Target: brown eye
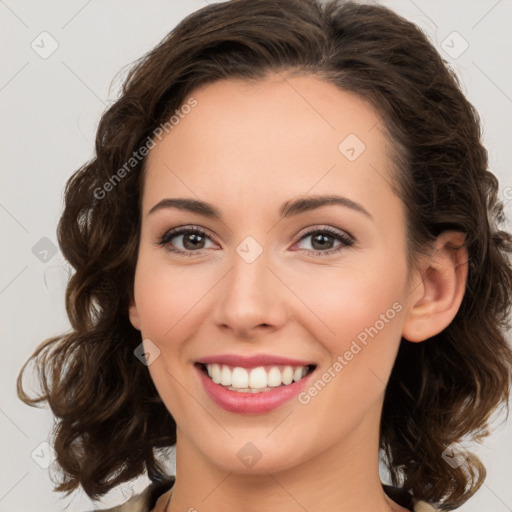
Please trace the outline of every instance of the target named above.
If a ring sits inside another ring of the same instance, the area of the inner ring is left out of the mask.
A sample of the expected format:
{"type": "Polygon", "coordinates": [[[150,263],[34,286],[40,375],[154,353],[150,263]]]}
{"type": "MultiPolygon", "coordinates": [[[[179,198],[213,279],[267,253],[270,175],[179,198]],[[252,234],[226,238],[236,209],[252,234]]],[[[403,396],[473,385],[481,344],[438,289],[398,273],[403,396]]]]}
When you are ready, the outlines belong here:
{"type": "Polygon", "coordinates": [[[201,253],[203,250],[208,248],[206,245],[210,238],[201,228],[179,228],[173,229],[165,233],[159,240],[158,245],[164,247],[171,252],[182,254],[201,253]]]}
{"type": "Polygon", "coordinates": [[[303,249],[317,255],[331,254],[339,251],[346,247],[354,246],[354,241],[351,237],[344,233],[330,228],[323,228],[309,231],[302,236],[298,243],[309,238],[312,240],[309,244],[311,248],[307,247],[303,249]],[[339,243],[335,245],[337,240],[339,243]]]}

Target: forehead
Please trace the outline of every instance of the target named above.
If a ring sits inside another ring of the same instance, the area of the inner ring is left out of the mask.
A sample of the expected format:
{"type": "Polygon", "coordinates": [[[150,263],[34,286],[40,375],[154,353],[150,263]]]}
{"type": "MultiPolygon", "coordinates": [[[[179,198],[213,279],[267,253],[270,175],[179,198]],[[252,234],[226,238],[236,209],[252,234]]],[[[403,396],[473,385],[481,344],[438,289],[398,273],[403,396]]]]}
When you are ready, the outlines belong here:
{"type": "Polygon", "coordinates": [[[254,84],[239,80],[222,80],[201,87],[190,93],[196,102],[150,152],[147,160],[143,204],[145,212],[165,194],[206,197],[216,196],[220,203],[255,204],[272,194],[280,204],[291,197],[310,193],[343,192],[359,201],[376,202],[375,193],[392,193],[390,186],[392,163],[388,156],[388,144],[379,115],[368,102],[356,94],[309,75],[272,74],[254,84]]]}

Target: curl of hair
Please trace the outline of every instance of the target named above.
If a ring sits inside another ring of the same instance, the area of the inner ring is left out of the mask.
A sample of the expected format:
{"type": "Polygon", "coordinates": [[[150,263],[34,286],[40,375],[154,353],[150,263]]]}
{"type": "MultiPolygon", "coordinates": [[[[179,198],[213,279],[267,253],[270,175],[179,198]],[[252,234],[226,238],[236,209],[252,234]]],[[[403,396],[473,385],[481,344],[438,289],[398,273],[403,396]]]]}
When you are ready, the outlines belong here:
{"type": "Polygon", "coordinates": [[[489,171],[477,112],[464,96],[456,76],[419,28],[386,8],[333,0],[234,0],[205,7],[182,20],[159,45],[135,63],[126,76],[119,99],[103,114],[96,134],[96,155],[68,180],[65,191],[65,207],[58,226],[58,240],[62,253],[75,270],[66,290],[66,307],[72,331],[43,342],[21,369],[18,380],[18,397],[31,406],[46,401],[59,421],[55,428],[55,452],[64,478],[54,490],[70,493],[80,485],[93,500],[120,484],[146,472],[155,480],[166,473],[155,451],[175,444],[175,423],[161,400],[146,368],[133,354],[142,339],[130,323],[128,313],[137,258],[145,158],[130,160],[142,146],[155,139],[155,129],[170,118],[196,88],[221,79],[262,80],[269,73],[304,73],[316,76],[365,98],[380,114],[396,170],[394,188],[407,207],[410,263],[444,230],[453,229],[467,234],[469,272],[464,300],[453,322],[442,333],[420,344],[403,340],[386,391],[381,423],[381,445],[393,484],[447,511],[465,502],[483,484],[485,469],[477,457],[469,452],[465,463],[454,469],[441,458],[446,447],[467,437],[478,440],[487,435],[491,414],[508,401],[511,380],[512,352],[505,335],[510,326],[512,268],[508,257],[512,249],[512,236],[497,226],[505,220],[496,177],[489,171]],[[33,399],[24,392],[21,379],[28,363],[34,361],[43,392],[33,399]]]}

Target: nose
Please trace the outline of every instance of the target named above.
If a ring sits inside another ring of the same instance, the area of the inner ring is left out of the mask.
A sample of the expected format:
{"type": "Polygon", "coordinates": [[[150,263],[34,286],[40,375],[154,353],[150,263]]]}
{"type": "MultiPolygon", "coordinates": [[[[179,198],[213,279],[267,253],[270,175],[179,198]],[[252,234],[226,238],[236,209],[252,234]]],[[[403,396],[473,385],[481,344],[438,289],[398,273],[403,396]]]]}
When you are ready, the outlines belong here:
{"type": "Polygon", "coordinates": [[[235,252],[233,256],[233,264],[219,285],[217,292],[215,311],[215,322],[219,328],[237,339],[251,340],[265,332],[271,332],[280,328],[286,320],[285,294],[286,289],[281,280],[276,276],[276,272],[269,266],[270,262],[265,250],[254,261],[249,262],[235,252]]]}

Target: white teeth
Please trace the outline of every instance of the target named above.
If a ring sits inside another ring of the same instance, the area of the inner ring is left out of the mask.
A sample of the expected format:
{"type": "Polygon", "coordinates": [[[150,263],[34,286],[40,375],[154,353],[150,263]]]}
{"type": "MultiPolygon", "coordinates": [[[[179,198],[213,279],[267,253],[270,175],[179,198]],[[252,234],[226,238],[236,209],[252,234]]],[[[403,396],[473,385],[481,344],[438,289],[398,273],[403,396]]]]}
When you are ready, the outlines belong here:
{"type": "Polygon", "coordinates": [[[303,371],[303,367],[297,367],[294,372],[293,375],[293,380],[296,381],[300,380],[305,374],[303,371]]]}
{"type": "MultiPolygon", "coordinates": [[[[269,387],[276,387],[281,385],[282,381],[281,371],[276,367],[272,367],[268,373],[267,376],[267,383],[269,387]]],[[[301,374],[302,376],[302,371],[301,374]]]]}
{"type": "Polygon", "coordinates": [[[226,386],[230,386],[232,382],[231,371],[227,366],[223,366],[221,370],[220,383],[222,385],[226,386]]]}
{"type": "MultiPolygon", "coordinates": [[[[248,381],[248,385],[244,387],[249,387],[253,389],[259,389],[267,387],[267,373],[263,367],[259,367],[251,369],[248,381]]],[[[233,383],[233,387],[243,387],[241,386],[237,386],[233,383]]],[[[237,368],[233,369],[233,375],[234,373],[237,368]]],[[[280,383],[276,385],[280,385],[280,383]]]]}
{"type": "Polygon", "coordinates": [[[221,370],[219,365],[217,364],[211,364],[210,367],[209,374],[212,379],[214,383],[219,384],[221,380],[221,370]]]}
{"type": "Polygon", "coordinates": [[[288,385],[292,383],[293,379],[294,369],[290,366],[286,366],[283,371],[282,374],[282,380],[283,384],[288,385]]]}
{"type": "Polygon", "coordinates": [[[241,367],[231,367],[226,365],[212,364],[206,364],[208,374],[213,382],[237,391],[252,392],[268,391],[272,388],[278,387],[282,385],[288,385],[301,379],[307,374],[308,368],[304,366],[293,367],[288,365],[286,366],[273,366],[268,371],[262,366],[249,369],[241,367]]]}
{"type": "Polygon", "coordinates": [[[241,367],[236,367],[232,369],[231,378],[231,386],[238,388],[245,388],[249,387],[249,375],[246,369],[241,367]]]}

